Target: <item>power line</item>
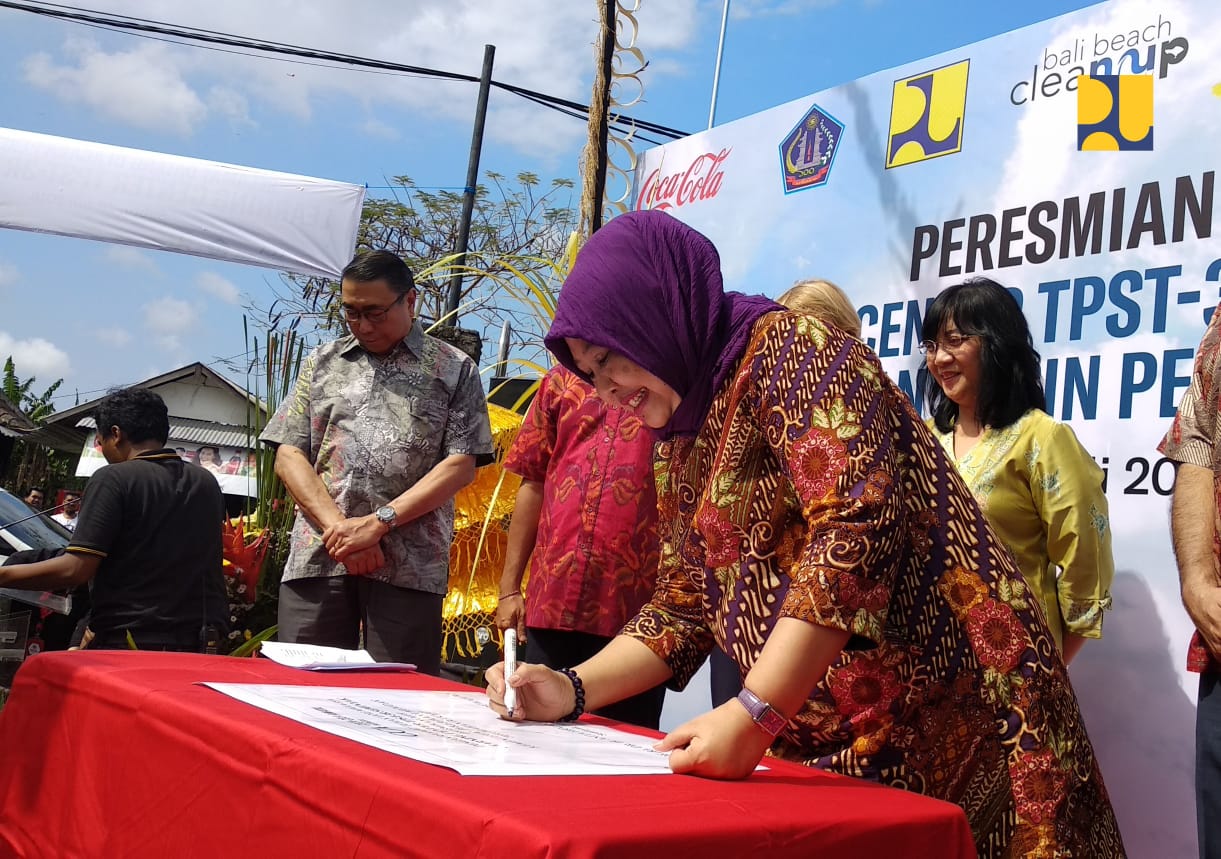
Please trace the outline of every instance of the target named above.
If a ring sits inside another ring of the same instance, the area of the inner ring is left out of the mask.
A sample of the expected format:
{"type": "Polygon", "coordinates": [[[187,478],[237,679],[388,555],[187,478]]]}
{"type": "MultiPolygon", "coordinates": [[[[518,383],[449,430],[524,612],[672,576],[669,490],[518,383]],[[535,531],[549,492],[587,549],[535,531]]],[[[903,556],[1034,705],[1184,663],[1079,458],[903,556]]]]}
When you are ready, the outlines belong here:
{"type": "MultiPolygon", "coordinates": [[[[366,70],[371,69],[414,76],[465,82],[479,82],[476,76],[316,49],[283,43],[237,36],[229,33],[173,25],[149,19],[99,12],[85,8],[55,4],[32,4],[0,0],[0,7],[107,29],[132,32],[138,35],[155,34],[204,43],[321,61],[366,70]]],[[[509,84],[492,80],[493,86],[567,115],[588,115],[590,106],[509,84]]],[[[625,133],[644,131],[672,139],[688,136],[683,131],[643,120],[617,117],[612,117],[612,123],[625,133]]]]}
{"type": "MultiPolygon", "coordinates": [[[[224,48],[219,46],[204,44],[198,44],[173,38],[155,36],[149,33],[135,32],[110,25],[94,24],[83,21],[72,21],[82,26],[109,32],[122,34],[186,48],[190,48],[287,64],[326,69],[336,69],[335,65],[322,62],[309,62],[305,60],[224,48]]],[[[420,78],[425,76],[412,73],[391,71],[378,69],[353,67],[345,70],[359,73],[397,77],[420,78]]]]}

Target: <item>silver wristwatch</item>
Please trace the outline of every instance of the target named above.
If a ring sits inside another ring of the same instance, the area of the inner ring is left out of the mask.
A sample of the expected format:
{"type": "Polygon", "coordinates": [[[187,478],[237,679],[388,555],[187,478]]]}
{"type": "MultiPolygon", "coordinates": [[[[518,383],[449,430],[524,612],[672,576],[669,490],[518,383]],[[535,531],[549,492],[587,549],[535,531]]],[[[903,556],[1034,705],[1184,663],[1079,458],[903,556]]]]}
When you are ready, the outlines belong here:
{"type": "Polygon", "coordinates": [[[397,520],[397,514],[393,507],[387,505],[377,508],[374,513],[379,522],[384,523],[390,530],[395,527],[397,520]]]}

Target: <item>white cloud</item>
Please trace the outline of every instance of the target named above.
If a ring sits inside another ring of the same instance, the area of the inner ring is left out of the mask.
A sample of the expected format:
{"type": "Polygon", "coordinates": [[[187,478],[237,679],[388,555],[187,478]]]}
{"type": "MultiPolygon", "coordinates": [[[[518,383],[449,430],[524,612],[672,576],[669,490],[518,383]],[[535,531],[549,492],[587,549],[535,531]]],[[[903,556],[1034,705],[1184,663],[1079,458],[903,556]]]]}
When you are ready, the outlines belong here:
{"type": "Polygon", "coordinates": [[[240,291],[234,284],[225,278],[213,272],[205,271],[196,276],[196,285],[204,292],[228,304],[239,304],[241,297],[240,291]]]}
{"type": "Polygon", "coordinates": [[[14,265],[0,261],[0,289],[16,284],[20,278],[19,270],[14,265]]]}
{"type": "MultiPolygon", "coordinates": [[[[292,0],[266,0],[255,5],[242,0],[217,0],[204,4],[184,4],[167,0],[112,0],[107,11],[279,42],[479,76],[484,43],[497,45],[494,79],[584,103],[590,99],[597,20],[595,4],[529,0],[509,4],[472,0],[417,0],[407,16],[395,0],[374,0],[342,6],[335,0],[304,5],[292,0]]],[[[94,43],[76,39],[53,56],[41,52],[25,59],[27,81],[69,104],[86,104],[107,116],[134,125],[188,135],[212,117],[250,124],[269,112],[309,119],[314,104],[340,97],[371,107],[399,107],[430,120],[446,118],[469,125],[476,99],[476,84],[293,63],[159,44],[140,44],[128,51],[107,52],[94,43]]],[[[532,152],[560,150],[580,142],[586,131],[581,123],[497,89],[491,98],[487,131],[490,140],[513,143],[532,152]]],[[[667,0],[641,4],[638,46],[651,63],[645,82],[666,67],[664,53],[688,47],[696,36],[701,0],[667,0]]]]}
{"type": "Polygon", "coordinates": [[[64,48],[65,60],[59,62],[43,51],[26,58],[23,64],[25,80],[34,87],[51,93],[65,103],[86,105],[101,115],[144,129],[189,136],[204,119],[208,108],[183,77],[177,63],[177,53],[160,44],[140,44],[131,50],[107,53],[90,40],[69,39],[64,48]]]}
{"type": "Polygon", "coordinates": [[[131,270],[142,271],[152,274],[160,275],[161,271],[154,260],[142,251],[129,246],[112,244],[107,246],[102,253],[104,260],[117,266],[131,270]]]}
{"type": "Polygon", "coordinates": [[[65,377],[71,370],[71,362],[66,352],[47,340],[39,337],[26,339],[20,339],[0,330],[0,361],[12,356],[17,375],[21,378],[36,377],[40,384],[48,385],[58,379],[65,377]]]}
{"type": "Polygon", "coordinates": [[[131,341],[132,337],[130,333],[125,329],[115,326],[109,326],[96,329],[93,335],[104,344],[119,348],[125,347],[131,341]]]}
{"type": "Polygon", "coordinates": [[[167,351],[180,351],[183,347],[181,337],[191,331],[195,326],[199,308],[187,301],[170,297],[162,297],[146,304],[142,308],[145,324],[152,336],[155,343],[167,351]]]}
{"type": "Polygon", "coordinates": [[[248,100],[243,94],[232,88],[224,86],[213,86],[209,91],[206,101],[209,109],[218,115],[227,118],[233,126],[252,127],[256,124],[250,117],[248,100]]]}

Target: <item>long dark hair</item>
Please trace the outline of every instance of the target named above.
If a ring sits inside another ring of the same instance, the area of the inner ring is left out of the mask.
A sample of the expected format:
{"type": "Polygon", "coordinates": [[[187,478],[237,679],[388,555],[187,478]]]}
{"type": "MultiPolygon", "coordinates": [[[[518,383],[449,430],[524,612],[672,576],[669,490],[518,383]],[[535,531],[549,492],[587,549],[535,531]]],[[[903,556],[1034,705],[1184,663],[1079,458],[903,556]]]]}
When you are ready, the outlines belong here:
{"type": "MultiPolygon", "coordinates": [[[[923,322],[921,337],[923,341],[936,340],[951,320],[961,334],[979,337],[981,368],[980,389],[976,404],[976,418],[982,425],[997,428],[1007,427],[1032,408],[1046,411],[1045,396],[1041,378],[1040,355],[1034,348],[1028,323],[1016,298],[1004,287],[988,278],[973,278],[943,290],[930,305],[923,322]]],[[[959,409],[935,382],[926,387],[929,410],[939,431],[948,433],[956,423],[959,409]]]]}

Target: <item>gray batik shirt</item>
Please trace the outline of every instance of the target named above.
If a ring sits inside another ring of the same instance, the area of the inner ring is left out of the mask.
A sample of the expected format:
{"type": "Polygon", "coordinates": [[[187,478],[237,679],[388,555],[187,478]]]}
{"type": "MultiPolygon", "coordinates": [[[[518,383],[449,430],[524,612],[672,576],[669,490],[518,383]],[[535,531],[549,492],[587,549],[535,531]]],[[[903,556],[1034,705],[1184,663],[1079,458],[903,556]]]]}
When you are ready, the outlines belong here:
{"type": "MultiPolygon", "coordinates": [[[[271,445],[288,444],[303,450],[345,517],[365,516],[406,491],[446,457],[457,454],[473,455],[478,465],[491,461],[493,449],[487,406],[476,365],[464,352],[424,333],[418,320],[404,340],[383,358],[368,354],[351,335],[316,348],[305,360],[295,385],[265,428],[260,440],[271,445]]],[[[439,594],[446,593],[449,554],[454,524],[453,500],[391,531],[380,541],[387,565],[370,576],[403,587],[439,594]]],[[[329,557],[316,526],[298,509],[283,580],[344,575],[347,569],[329,557]]]]}

